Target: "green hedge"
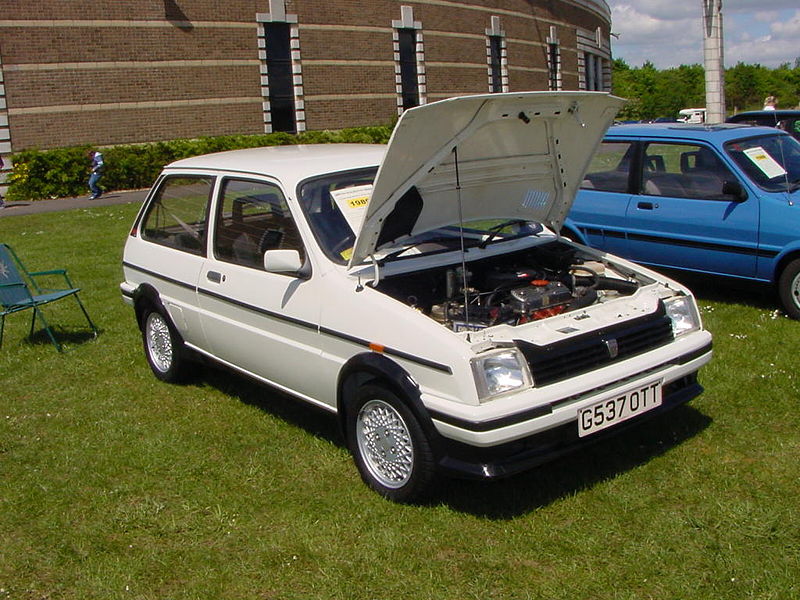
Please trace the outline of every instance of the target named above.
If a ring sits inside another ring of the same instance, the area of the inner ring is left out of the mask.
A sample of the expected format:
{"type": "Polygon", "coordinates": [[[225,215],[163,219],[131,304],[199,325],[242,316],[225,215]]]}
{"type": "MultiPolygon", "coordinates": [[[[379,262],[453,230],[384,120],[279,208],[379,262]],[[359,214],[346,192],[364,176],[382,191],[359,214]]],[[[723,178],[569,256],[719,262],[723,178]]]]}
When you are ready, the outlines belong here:
{"type": "MultiPolygon", "coordinates": [[[[320,143],[387,143],[391,133],[391,126],[373,126],[330,131],[312,131],[299,134],[277,133],[258,135],[238,135],[176,140],[143,144],[114,146],[102,149],[106,166],[100,186],[106,190],[140,189],[149,187],[166,164],[186,157],[233,149],[267,146],[320,143]]],[[[90,171],[90,161],[87,156],[89,145],[49,150],[23,150],[13,155],[13,170],[8,179],[9,186],[6,199],[10,201],[27,201],[88,195],[87,183],[90,171]]]]}

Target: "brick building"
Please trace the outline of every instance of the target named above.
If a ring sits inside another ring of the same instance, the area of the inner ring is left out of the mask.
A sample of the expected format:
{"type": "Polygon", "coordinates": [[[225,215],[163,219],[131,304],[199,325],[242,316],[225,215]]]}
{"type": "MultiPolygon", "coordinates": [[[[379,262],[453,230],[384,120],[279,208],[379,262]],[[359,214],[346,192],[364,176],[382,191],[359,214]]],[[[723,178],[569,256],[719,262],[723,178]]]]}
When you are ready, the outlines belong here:
{"type": "Polygon", "coordinates": [[[0,17],[0,153],[6,157],[16,150],[88,144],[108,145],[210,135],[329,129],[389,122],[405,108],[456,95],[501,91],[610,88],[610,11],[605,0],[224,0],[42,0],[5,2],[0,17]]]}

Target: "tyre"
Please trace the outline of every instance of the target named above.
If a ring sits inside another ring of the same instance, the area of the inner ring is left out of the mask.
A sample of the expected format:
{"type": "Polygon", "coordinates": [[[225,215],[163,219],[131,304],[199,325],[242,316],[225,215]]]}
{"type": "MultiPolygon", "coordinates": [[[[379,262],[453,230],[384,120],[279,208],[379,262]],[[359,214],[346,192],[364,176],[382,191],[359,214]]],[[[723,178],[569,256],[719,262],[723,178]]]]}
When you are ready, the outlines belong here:
{"type": "Polygon", "coordinates": [[[347,408],[347,438],[356,465],[364,482],[371,488],[383,496],[395,502],[408,503],[421,500],[430,493],[435,473],[435,461],[428,441],[412,411],[392,392],[379,385],[365,385],[359,389],[355,399],[347,408]]]}
{"type": "Polygon", "coordinates": [[[142,332],[144,350],[149,365],[156,377],[164,382],[177,383],[183,381],[188,373],[188,363],[182,341],[168,318],[156,309],[147,309],[144,316],[142,332]]]}
{"type": "Polygon", "coordinates": [[[800,320],[800,259],[795,259],[786,265],[781,274],[778,283],[778,291],[781,302],[789,317],[800,320]]]}

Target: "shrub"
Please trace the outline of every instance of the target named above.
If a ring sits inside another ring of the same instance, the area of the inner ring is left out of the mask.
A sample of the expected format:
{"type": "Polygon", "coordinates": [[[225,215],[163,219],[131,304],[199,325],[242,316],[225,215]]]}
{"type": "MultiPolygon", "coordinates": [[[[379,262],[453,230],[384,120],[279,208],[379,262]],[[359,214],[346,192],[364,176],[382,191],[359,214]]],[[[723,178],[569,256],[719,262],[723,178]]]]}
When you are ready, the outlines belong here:
{"type": "MultiPolygon", "coordinates": [[[[142,144],[120,145],[103,149],[106,167],[100,186],[106,190],[137,189],[149,187],[166,164],[182,158],[233,149],[280,145],[324,143],[386,143],[391,135],[391,126],[374,126],[331,131],[308,131],[296,135],[283,132],[258,135],[234,135],[165,141],[142,144]]],[[[91,163],[87,155],[89,145],[49,150],[28,149],[15,153],[12,159],[13,170],[8,179],[7,200],[12,201],[29,201],[89,194],[87,186],[91,163]]]]}

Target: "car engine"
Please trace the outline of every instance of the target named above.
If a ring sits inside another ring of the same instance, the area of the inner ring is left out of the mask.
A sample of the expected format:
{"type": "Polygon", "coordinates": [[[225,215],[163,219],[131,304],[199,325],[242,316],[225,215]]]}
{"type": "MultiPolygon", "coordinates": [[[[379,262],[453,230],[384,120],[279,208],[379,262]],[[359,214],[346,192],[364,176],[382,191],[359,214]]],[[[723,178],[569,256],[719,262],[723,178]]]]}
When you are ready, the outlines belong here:
{"type": "Polygon", "coordinates": [[[460,265],[391,277],[381,280],[377,289],[415,308],[454,331],[474,331],[501,324],[517,325],[580,309],[613,297],[633,294],[642,283],[612,267],[587,255],[583,256],[575,247],[557,241],[520,252],[466,263],[466,270],[460,265]]]}

